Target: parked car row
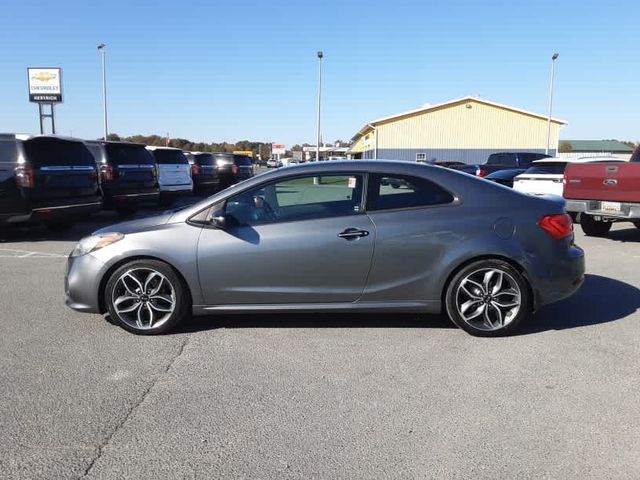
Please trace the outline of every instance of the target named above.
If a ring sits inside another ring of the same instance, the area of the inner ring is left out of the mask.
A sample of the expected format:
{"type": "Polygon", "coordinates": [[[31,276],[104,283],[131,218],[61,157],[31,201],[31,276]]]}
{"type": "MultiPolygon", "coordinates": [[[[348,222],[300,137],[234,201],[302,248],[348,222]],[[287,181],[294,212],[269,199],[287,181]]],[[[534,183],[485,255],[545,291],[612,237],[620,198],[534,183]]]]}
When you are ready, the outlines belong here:
{"type": "Polygon", "coordinates": [[[122,214],[131,214],[142,204],[152,203],[167,206],[172,204],[178,196],[217,191],[254,175],[250,157],[224,153],[188,152],[169,147],[151,147],[127,142],[89,141],[73,138],[49,135],[0,134],[0,224],[41,223],[52,229],[68,228],[79,220],[104,208],[114,210],[122,214]]]}

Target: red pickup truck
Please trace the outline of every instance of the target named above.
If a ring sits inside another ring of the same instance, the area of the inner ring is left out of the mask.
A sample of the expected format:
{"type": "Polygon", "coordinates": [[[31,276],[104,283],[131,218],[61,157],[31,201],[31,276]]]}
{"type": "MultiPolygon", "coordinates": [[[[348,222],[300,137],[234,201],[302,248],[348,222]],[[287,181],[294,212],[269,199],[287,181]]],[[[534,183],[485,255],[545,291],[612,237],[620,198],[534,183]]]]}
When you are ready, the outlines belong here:
{"type": "Polygon", "coordinates": [[[629,162],[609,162],[581,163],[569,164],[565,170],[563,184],[563,195],[566,200],[566,212],[576,215],[584,234],[592,236],[603,236],[608,233],[613,222],[626,221],[631,222],[640,229],[640,150],[638,155],[634,154],[629,162]]]}

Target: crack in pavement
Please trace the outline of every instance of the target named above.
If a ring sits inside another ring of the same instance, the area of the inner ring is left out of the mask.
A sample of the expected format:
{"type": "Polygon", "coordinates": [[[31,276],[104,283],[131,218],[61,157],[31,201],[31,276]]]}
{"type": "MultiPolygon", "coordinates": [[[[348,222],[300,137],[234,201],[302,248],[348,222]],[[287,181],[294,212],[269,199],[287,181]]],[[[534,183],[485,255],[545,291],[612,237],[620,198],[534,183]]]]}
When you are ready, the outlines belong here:
{"type": "Polygon", "coordinates": [[[167,374],[176,361],[183,353],[191,337],[187,336],[180,346],[176,355],[172,358],[164,369],[158,374],[144,391],[138,401],[131,406],[123,418],[98,446],[97,455],[91,460],[80,478],[86,478],[91,472],[97,461],[102,457],[104,450],[108,445],[116,433],[121,429],[136,410],[143,402],[161,377],[167,374]]]}

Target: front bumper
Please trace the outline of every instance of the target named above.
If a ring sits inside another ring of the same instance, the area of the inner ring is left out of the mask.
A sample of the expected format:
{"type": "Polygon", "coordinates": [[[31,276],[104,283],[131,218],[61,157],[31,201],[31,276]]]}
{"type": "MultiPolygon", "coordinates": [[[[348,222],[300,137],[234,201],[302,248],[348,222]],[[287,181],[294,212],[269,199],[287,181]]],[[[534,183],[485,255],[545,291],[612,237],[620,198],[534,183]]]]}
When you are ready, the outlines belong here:
{"type": "Polygon", "coordinates": [[[65,285],[66,305],[75,310],[90,313],[100,313],[100,301],[99,297],[100,283],[106,270],[105,264],[90,254],[74,257],[68,256],[67,267],[65,278],[65,285]]]}

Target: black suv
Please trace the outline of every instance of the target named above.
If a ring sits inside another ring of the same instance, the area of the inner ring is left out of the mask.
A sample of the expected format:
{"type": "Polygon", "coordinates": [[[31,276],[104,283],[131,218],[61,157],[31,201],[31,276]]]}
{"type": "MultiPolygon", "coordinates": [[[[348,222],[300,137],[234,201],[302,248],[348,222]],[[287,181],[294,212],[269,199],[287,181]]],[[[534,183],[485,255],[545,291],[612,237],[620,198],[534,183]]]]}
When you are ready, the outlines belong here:
{"type": "Polygon", "coordinates": [[[102,203],[98,182],[97,167],[91,154],[81,140],[54,136],[37,136],[0,134],[0,223],[6,224],[25,223],[42,223],[52,229],[68,228],[80,219],[100,210],[102,203]]]}
{"type": "Polygon", "coordinates": [[[129,214],[134,212],[140,203],[150,201],[157,203],[159,196],[159,191],[155,161],[153,155],[141,144],[121,142],[87,141],[85,143],[92,154],[98,167],[105,208],[113,209],[122,214],[129,214]]]}
{"type": "Polygon", "coordinates": [[[193,182],[194,193],[201,193],[207,191],[215,191],[219,188],[220,182],[216,160],[212,153],[204,152],[184,152],[191,166],[191,171],[193,182]]]}
{"type": "Polygon", "coordinates": [[[240,181],[250,178],[254,175],[254,168],[252,158],[242,155],[227,153],[213,153],[218,173],[220,188],[224,189],[240,181]]]}

